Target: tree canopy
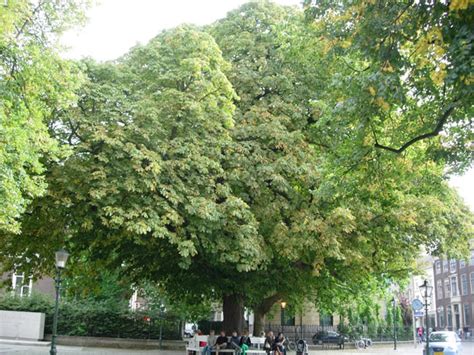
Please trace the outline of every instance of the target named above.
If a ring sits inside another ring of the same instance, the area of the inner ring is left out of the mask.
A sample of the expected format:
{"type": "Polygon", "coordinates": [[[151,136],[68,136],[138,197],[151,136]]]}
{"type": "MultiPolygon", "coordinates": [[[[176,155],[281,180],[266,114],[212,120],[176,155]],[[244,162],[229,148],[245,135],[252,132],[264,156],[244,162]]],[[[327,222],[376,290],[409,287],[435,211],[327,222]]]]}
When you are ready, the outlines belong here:
{"type": "Polygon", "coordinates": [[[45,159],[59,158],[60,152],[56,143],[50,136],[46,122],[52,112],[68,106],[74,101],[74,92],[80,83],[80,79],[73,65],[60,58],[56,48],[57,37],[66,28],[81,20],[85,4],[78,1],[58,1],[43,0],[35,2],[20,0],[10,1],[1,6],[0,17],[0,231],[20,233],[19,218],[31,201],[45,192],[46,186],[43,176],[45,159]]]}
{"type": "MultiPolygon", "coordinates": [[[[362,70],[357,76],[350,67],[364,63],[360,50],[341,54],[342,60],[335,60],[336,47],[329,28],[324,38],[319,37],[326,24],[306,22],[302,11],[265,2],[251,2],[228,14],[224,19],[204,28],[184,26],[162,32],[147,44],[136,47],[115,62],[97,63],[87,59],[79,64],[86,78],[77,92],[78,102],[67,109],[51,112],[49,117],[52,137],[71,153],[62,159],[48,162],[46,178],[49,188],[46,196],[35,199],[22,219],[22,235],[4,233],[0,260],[6,268],[22,267],[44,272],[50,268],[51,250],[64,245],[70,250],[73,269],[85,262],[125,274],[130,280],[157,283],[171,298],[192,304],[215,299],[223,300],[226,330],[243,327],[243,305],[253,308],[260,323],[275,301],[284,299],[296,305],[309,300],[328,310],[340,307],[368,292],[406,278],[421,250],[436,254],[454,254],[466,251],[473,234],[471,213],[444,180],[445,162],[426,152],[425,146],[446,147],[439,141],[396,154],[376,146],[381,132],[396,134],[386,144],[397,143],[422,128],[406,124],[414,111],[416,98],[407,99],[408,117],[390,106],[391,118],[380,115],[386,105],[372,95],[391,72],[380,69],[362,70]]],[[[426,104],[420,99],[420,109],[428,116],[442,100],[426,104]]],[[[409,81],[401,83],[406,97],[414,94],[409,81]]],[[[456,113],[468,112],[468,102],[459,101],[456,113]]]]}
{"type": "Polygon", "coordinates": [[[333,103],[324,107],[330,110],[331,123],[325,120],[326,130],[338,130],[342,126],[358,131],[350,142],[340,141],[341,134],[337,142],[323,142],[329,145],[349,143],[355,148],[362,146],[364,151],[374,148],[392,154],[400,154],[409,149],[418,150],[429,157],[447,164],[455,171],[462,171],[471,165],[473,158],[472,148],[473,134],[473,76],[472,59],[474,52],[472,24],[474,20],[474,3],[470,1],[351,1],[319,1],[305,0],[305,11],[314,35],[322,43],[327,64],[333,63],[337,66],[327,92],[333,103]]]}

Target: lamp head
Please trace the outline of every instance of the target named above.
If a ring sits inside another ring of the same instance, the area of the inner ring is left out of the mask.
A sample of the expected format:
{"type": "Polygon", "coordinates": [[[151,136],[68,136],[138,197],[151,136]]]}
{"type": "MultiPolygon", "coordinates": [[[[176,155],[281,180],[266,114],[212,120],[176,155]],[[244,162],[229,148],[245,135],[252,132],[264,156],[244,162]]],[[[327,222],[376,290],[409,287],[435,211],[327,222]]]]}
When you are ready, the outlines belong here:
{"type": "Polygon", "coordinates": [[[428,281],[426,280],[424,280],[423,284],[419,286],[419,288],[422,294],[422,296],[425,300],[425,302],[430,298],[432,293],[433,287],[429,285],[428,281]]]}
{"type": "Polygon", "coordinates": [[[282,301],[281,304],[281,308],[284,309],[286,308],[287,303],[284,301],[282,301]]]}
{"type": "Polygon", "coordinates": [[[69,256],[69,254],[66,250],[62,249],[59,249],[55,254],[55,264],[57,268],[61,269],[65,268],[67,260],[69,256]]]}

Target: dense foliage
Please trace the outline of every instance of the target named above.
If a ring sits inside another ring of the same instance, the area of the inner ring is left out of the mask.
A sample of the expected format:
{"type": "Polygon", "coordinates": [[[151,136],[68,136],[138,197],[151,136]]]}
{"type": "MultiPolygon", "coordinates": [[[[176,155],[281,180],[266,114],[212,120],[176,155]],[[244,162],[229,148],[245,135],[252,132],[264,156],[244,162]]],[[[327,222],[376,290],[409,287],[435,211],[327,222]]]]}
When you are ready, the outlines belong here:
{"type": "MultiPolygon", "coordinates": [[[[71,154],[61,160],[48,162],[48,194],[32,203],[22,221],[22,235],[4,234],[0,260],[5,268],[42,272],[50,270],[51,251],[64,245],[71,251],[72,275],[85,267],[94,277],[107,268],[134,284],[155,283],[177,304],[200,304],[222,299],[224,307],[224,327],[228,330],[243,327],[243,305],[254,308],[258,333],[264,316],[275,302],[284,299],[298,307],[307,299],[326,311],[345,308],[393,282],[402,281],[416,267],[414,262],[422,250],[437,255],[464,253],[473,234],[473,216],[443,178],[447,160],[425,152],[445,147],[439,139],[404,149],[397,154],[379,145],[396,144],[427,127],[409,123],[416,110],[430,118],[443,109],[450,111],[449,118],[462,122],[469,113],[470,91],[464,79],[442,95],[425,93],[435,87],[414,69],[415,81],[403,81],[394,61],[354,72],[351,68],[366,62],[360,49],[338,55],[338,38],[324,18],[308,25],[302,12],[265,2],[253,2],[229,13],[227,17],[203,29],[185,25],[161,33],[147,44],[138,46],[114,62],[96,63],[87,59],[80,64],[86,80],[77,92],[78,104],[50,115],[51,135],[71,154]],[[455,109],[445,108],[446,95],[461,95],[455,109]],[[398,81],[391,90],[390,78],[397,73],[398,81]],[[393,93],[405,94],[397,105],[393,93]],[[380,133],[394,134],[382,142],[380,133]]],[[[450,146],[463,145],[470,133],[449,131],[450,146]]],[[[459,148],[459,166],[468,164],[470,151],[459,148]]]]}
{"type": "Polygon", "coordinates": [[[474,2],[465,0],[443,1],[349,1],[305,0],[305,11],[315,37],[322,44],[326,63],[333,71],[322,114],[331,119],[324,128],[331,140],[326,140],[318,134],[318,139],[330,146],[345,145],[368,154],[374,148],[384,154],[400,154],[406,151],[419,152],[436,161],[446,163],[455,171],[461,171],[469,167],[473,159],[472,145],[474,128],[472,120],[473,112],[474,80],[472,59],[474,52],[474,33],[472,26],[474,19],[474,2]],[[341,134],[340,128],[354,130],[349,136],[341,134]]]}
{"type": "MultiPolygon", "coordinates": [[[[58,335],[107,337],[145,339],[158,339],[162,320],[163,339],[179,339],[181,335],[182,320],[178,317],[168,313],[162,316],[158,312],[148,311],[141,311],[133,312],[125,305],[118,304],[113,300],[104,301],[86,300],[66,300],[60,303],[58,331],[58,335]]],[[[36,312],[46,313],[45,334],[51,334],[54,309],[54,301],[51,297],[34,294],[30,297],[20,297],[5,295],[0,295],[0,310],[36,312]]]]}
{"type": "Polygon", "coordinates": [[[73,0],[62,1],[44,0],[37,1],[13,0],[0,7],[0,232],[20,233],[19,218],[33,199],[44,194],[46,187],[43,174],[45,170],[44,164],[46,159],[58,159],[65,154],[60,151],[48,131],[47,121],[53,112],[69,107],[75,98],[74,92],[82,81],[74,65],[60,58],[56,46],[57,37],[66,28],[81,20],[83,10],[85,5],[83,1],[73,0]]]}

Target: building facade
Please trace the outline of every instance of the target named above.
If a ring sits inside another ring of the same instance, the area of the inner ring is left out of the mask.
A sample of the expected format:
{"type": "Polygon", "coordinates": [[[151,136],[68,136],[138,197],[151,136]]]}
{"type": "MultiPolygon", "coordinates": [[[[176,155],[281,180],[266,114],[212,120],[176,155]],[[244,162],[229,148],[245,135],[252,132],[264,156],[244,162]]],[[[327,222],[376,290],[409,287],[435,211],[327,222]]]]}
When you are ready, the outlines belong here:
{"type": "MultiPolygon", "coordinates": [[[[434,287],[435,283],[433,268],[434,259],[430,256],[426,255],[418,260],[418,269],[421,273],[421,275],[411,275],[410,283],[405,293],[408,301],[410,304],[414,299],[418,299],[425,303],[424,296],[421,292],[420,287],[426,279],[427,283],[434,287]]],[[[428,301],[428,313],[430,328],[439,328],[438,321],[436,316],[437,304],[437,300],[433,292],[430,299],[428,301]]],[[[415,327],[425,327],[426,321],[425,309],[423,309],[414,313],[413,319],[415,327]]]]}
{"type": "Polygon", "coordinates": [[[50,295],[53,298],[55,294],[55,288],[54,281],[51,277],[46,277],[35,280],[28,276],[22,273],[13,273],[5,273],[2,275],[0,275],[0,280],[6,287],[2,289],[0,287],[0,292],[10,292],[16,295],[21,297],[26,296],[30,296],[32,292],[50,295]]]}
{"type": "Polygon", "coordinates": [[[474,326],[473,318],[474,316],[474,250],[471,250],[470,261],[451,259],[436,259],[433,265],[433,270],[435,281],[434,290],[437,306],[437,317],[439,328],[451,330],[457,330],[462,329],[465,334],[472,333],[474,326]]]}

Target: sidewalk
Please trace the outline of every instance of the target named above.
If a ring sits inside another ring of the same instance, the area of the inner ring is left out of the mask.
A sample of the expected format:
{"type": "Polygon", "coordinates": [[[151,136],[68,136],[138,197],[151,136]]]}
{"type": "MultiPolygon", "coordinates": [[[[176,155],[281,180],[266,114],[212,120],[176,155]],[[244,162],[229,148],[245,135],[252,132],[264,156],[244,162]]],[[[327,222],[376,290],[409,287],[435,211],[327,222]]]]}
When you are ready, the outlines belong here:
{"type": "MultiPolygon", "coordinates": [[[[77,347],[63,346],[58,346],[58,355],[83,355],[87,354],[94,355],[123,355],[127,354],[132,355],[186,355],[185,351],[167,350],[142,350],[122,349],[100,348],[77,347]]],[[[383,347],[373,347],[369,349],[361,350],[350,349],[340,350],[311,350],[308,355],[336,355],[340,354],[349,355],[423,355],[423,349],[420,345],[415,349],[413,345],[404,344],[400,344],[395,352],[392,347],[385,346],[383,347]]],[[[8,354],[15,355],[49,355],[49,348],[14,345],[0,344],[0,355],[4,355],[8,354]]],[[[474,342],[464,343],[462,355],[474,355],[474,342]]],[[[289,355],[295,355],[295,352],[289,352],[289,355]]]]}

